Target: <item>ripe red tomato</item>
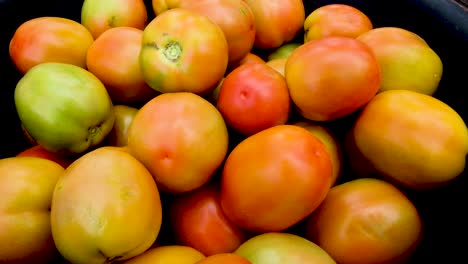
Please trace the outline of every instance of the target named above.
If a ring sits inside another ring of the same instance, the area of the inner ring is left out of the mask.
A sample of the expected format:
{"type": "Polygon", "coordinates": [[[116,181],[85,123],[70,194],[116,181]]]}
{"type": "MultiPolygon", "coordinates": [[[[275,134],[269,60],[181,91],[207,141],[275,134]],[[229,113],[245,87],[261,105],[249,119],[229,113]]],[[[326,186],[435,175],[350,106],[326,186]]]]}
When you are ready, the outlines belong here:
{"type": "Polygon", "coordinates": [[[219,197],[219,189],[217,185],[209,184],[201,187],[193,191],[176,197],[170,204],[170,221],[176,241],[181,244],[192,247],[203,253],[205,256],[209,256],[222,253],[228,253],[234,251],[242,243],[247,239],[247,233],[229,221],[224,214],[221,207],[219,197]]]}
{"type": "Polygon", "coordinates": [[[21,73],[26,73],[31,67],[44,62],[60,62],[72,64],[84,68],[86,67],[86,57],[87,51],[94,40],[92,35],[82,24],[70,19],[58,17],[39,17],[26,21],[17,28],[11,40],[9,47],[9,53],[13,62],[21,73]]]}
{"type": "Polygon", "coordinates": [[[228,62],[228,43],[221,28],[207,17],[189,9],[175,8],[160,14],[150,22],[143,32],[142,49],[139,56],[140,64],[144,79],[154,89],[161,92],[178,92],[183,91],[206,95],[214,90],[219,81],[224,77],[228,62]]]}
{"type": "Polygon", "coordinates": [[[280,231],[290,227],[305,218],[317,208],[327,194],[332,182],[332,162],[329,154],[325,146],[316,136],[305,129],[294,125],[279,125],[264,130],[245,139],[234,148],[226,160],[222,173],[220,202],[227,218],[240,227],[255,232],[280,231]]]}
{"type": "Polygon", "coordinates": [[[290,100],[288,88],[284,77],[274,69],[264,63],[254,63],[240,66],[226,76],[220,88],[217,105],[227,124],[231,127],[244,135],[251,135],[267,128],[277,125],[285,124],[289,117],[290,109],[290,100]]]}
{"type": "Polygon", "coordinates": [[[261,48],[278,48],[283,44],[293,39],[296,35],[303,27],[305,19],[305,11],[303,1],[299,0],[244,0],[250,7],[255,17],[255,22],[256,32],[254,46],[261,48]]]}

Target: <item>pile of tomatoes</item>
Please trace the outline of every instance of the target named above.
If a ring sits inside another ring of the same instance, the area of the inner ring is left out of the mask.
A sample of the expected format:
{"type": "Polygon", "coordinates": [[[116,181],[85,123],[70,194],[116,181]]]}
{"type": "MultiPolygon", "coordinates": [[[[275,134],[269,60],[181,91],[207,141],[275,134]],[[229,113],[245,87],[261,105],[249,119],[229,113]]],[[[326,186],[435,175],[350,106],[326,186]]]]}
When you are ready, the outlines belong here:
{"type": "Polygon", "coordinates": [[[51,263],[55,261],[78,264],[111,263],[251,264],[350,263],[402,263],[408,260],[422,239],[424,228],[418,209],[403,190],[423,191],[447,185],[463,172],[468,151],[468,129],[460,115],[448,105],[433,96],[443,75],[443,64],[438,55],[423,38],[408,30],[396,27],[374,27],[368,16],[352,5],[328,4],[307,13],[301,0],[153,0],[150,7],[141,0],[84,0],[79,21],[58,17],[39,17],[23,22],[12,36],[9,49],[11,60],[22,75],[16,87],[14,97],[17,113],[31,146],[16,156],[0,160],[0,263],[51,263]],[[148,19],[148,10],[154,12],[154,18],[148,19]]]}

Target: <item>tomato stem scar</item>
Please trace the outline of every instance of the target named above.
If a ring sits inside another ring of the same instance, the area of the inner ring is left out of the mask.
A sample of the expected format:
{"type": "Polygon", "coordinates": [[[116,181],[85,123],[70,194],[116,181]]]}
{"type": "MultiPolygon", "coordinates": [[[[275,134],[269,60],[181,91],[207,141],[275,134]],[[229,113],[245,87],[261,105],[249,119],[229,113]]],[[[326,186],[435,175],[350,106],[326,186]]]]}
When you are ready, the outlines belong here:
{"type": "Polygon", "coordinates": [[[182,48],[180,44],[178,42],[174,41],[169,41],[165,46],[163,52],[166,58],[174,62],[176,62],[180,57],[182,53],[182,48]]]}

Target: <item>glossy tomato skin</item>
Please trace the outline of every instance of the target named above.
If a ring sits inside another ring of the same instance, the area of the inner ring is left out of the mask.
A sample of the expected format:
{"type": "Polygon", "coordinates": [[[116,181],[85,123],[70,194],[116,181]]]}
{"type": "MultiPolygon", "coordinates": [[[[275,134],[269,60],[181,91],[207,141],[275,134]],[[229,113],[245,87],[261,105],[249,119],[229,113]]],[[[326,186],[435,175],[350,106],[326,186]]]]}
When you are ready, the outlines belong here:
{"type": "Polygon", "coordinates": [[[143,0],[84,0],[81,11],[81,24],[85,26],[91,33],[96,40],[99,36],[104,32],[112,28],[125,26],[143,30],[146,25],[148,17],[147,16],[147,12],[145,4],[143,0]]]}
{"type": "Polygon", "coordinates": [[[112,129],[106,139],[108,144],[112,146],[122,147],[127,146],[128,140],[128,131],[132,123],[134,118],[139,109],[125,105],[114,105],[113,110],[115,117],[115,121],[112,129]]]}
{"type": "Polygon", "coordinates": [[[88,49],[94,41],[93,37],[89,31],[81,24],[73,20],[59,17],[40,17],[28,20],[19,26],[16,30],[9,44],[9,53],[12,60],[20,72],[24,74],[32,67],[40,63],[47,62],[60,62],[72,64],[86,69],[86,54],[88,49]]]}
{"type": "Polygon", "coordinates": [[[212,91],[225,74],[228,62],[228,44],[221,28],[207,17],[191,10],[180,8],[175,8],[164,12],[152,20],[144,30],[143,35],[142,48],[139,58],[144,79],[152,88],[162,93],[186,91],[204,95],[212,91]]]}
{"type": "Polygon", "coordinates": [[[226,76],[221,86],[217,103],[217,107],[222,114],[227,124],[244,135],[251,135],[272,126],[285,124],[289,117],[290,109],[290,100],[288,88],[284,77],[278,72],[264,63],[242,65],[226,76]]]}
{"type": "Polygon", "coordinates": [[[197,264],[248,264],[252,264],[250,261],[243,257],[237,254],[231,253],[222,253],[210,256],[209,256],[204,259],[203,259],[196,263],[197,264]]]}
{"type": "Polygon", "coordinates": [[[144,103],[156,96],[157,92],[150,87],[145,81],[141,72],[138,56],[141,50],[141,46],[143,31],[132,27],[114,27],[103,32],[93,43],[90,47],[87,54],[87,68],[102,81],[106,88],[114,103],[120,103],[124,104],[135,103],[144,103]]]}
{"type": "Polygon", "coordinates": [[[314,121],[328,121],[344,117],[356,111],[373,98],[378,91],[381,83],[381,72],[379,64],[372,51],[367,45],[353,38],[332,36],[307,42],[294,50],[288,59],[285,66],[285,75],[292,100],[304,118],[314,121]]]}
{"type": "Polygon", "coordinates": [[[176,241],[181,244],[192,247],[203,253],[205,256],[209,256],[222,253],[228,253],[234,251],[240,244],[246,240],[247,236],[246,232],[233,224],[225,216],[220,204],[218,186],[210,183],[195,190],[177,197],[171,201],[170,208],[170,221],[176,241]]]}
{"type": "Polygon", "coordinates": [[[302,0],[244,0],[250,7],[255,17],[255,21],[256,33],[254,46],[258,48],[278,48],[283,44],[293,39],[303,26],[305,18],[305,12],[304,5],[302,0]]]}
{"type": "Polygon", "coordinates": [[[264,130],[245,139],[234,148],[226,160],[222,173],[220,198],[222,207],[228,219],[242,228],[255,232],[282,231],[297,223],[313,212],[325,197],[331,185],[332,175],[332,164],[331,159],[323,143],[316,137],[305,129],[297,126],[289,125],[279,125],[264,130]]]}
{"type": "Polygon", "coordinates": [[[408,198],[398,189],[388,182],[371,178],[363,178],[354,180],[332,187],[326,198],[320,206],[306,221],[306,237],[320,246],[326,251],[339,263],[347,264],[396,263],[404,263],[405,259],[410,256],[419,243],[422,232],[422,225],[420,217],[416,208],[408,198]]]}
{"type": "Polygon", "coordinates": [[[16,155],[18,157],[24,156],[33,157],[37,157],[47,159],[55,162],[62,166],[63,168],[67,168],[74,160],[72,158],[68,157],[52,152],[49,151],[45,149],[41,146],[39,145],[35,145],[21,152],[16,155]]]}

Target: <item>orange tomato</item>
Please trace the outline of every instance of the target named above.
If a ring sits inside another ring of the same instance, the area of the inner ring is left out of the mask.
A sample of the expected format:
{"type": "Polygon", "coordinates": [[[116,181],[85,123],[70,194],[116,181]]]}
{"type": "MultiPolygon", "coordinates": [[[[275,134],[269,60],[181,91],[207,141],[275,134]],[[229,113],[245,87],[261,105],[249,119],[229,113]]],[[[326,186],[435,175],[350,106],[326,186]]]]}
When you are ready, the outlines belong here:
{"type": "Polygon", "coordinates": [[[244,57],[239,60],[230,62],[228,65],[228,68],[225,75],[226,75],[231,72],[238,67],[245,64],[258,63],[265,63],[265,60],[264,60],[259,56],[253,53],[249,52],[244,57]]]}
{"type": "Polygon", "coordinates": [[[291,97],[302,116],[313,121],[328,121],[344,117],[354,112],[363,106],[375,96],[379,89],[381,81],[380,67],[371,49],[363,43],[353,38],[332,36],[310,41],[295,49],[287,60],[285,67],[285,76],[291,97]]]}
{"type": "Polygon", "coordinates": [[[364,178],[351,181],[332,187],[327,196],[320,206],[306,221],[306,237],[316,243],[327,252],[340,264],[404,263],[405,258],[409,257],[420,241],[420,236],[422,232],[422,223],[416,208],[401,191],[389,183],[381,180],[369,178],[364,178]]]}
{"type": "Polygon", "coordinates": [[[251,262],[245,258],[239,255],[231,253],[220,253],[222,254],[218,254],[210,256],[209,256],[197,262],[196,264],[252,264],[252,262],[251,262]]]}
{"type": "Polygon", "coordinates": [[[222,210],[219,199],[219,189],[217,185],[207,184],[191,192],[177,196],[170,203],[169,207],[170,223],[176,240],[179,244],[192,247],[203,253],[205,256],[209,256],[222,253],[228,253],[234,251],[243,242],[247,239],[246,233],[227,219],[222,210]]]}
{"type": "Polygon", "coordinates": [[[145,81],[141,72],[139,61],[139,56],[143,34],[142,30],[130,27],[116,27],[103,32],[93,43],[90,47],[87,54],[87,66],[88,70],[101,80],[115,103],[145,103],[158,94],[145,81]]]}
{"type": "Polygon", "coordinates": [[[180,8],[175,8],[164,12],[154,18],[146,27],[143,33],[142,48],[139,58],[144,79],[152,88],[160,92],[191,92],[206,95],[214,90],[219,81],[224,77],[228,62],[228,43],[221,28],[207,17],[192,10],[180,8]]]}
{"type": "Polygon", "coordinates": [[[266,64],[271,67],[277,71],[283,76],[285,76],[285,66],[287,59],[288,58],[277,58],[279,59],[275,59],[267,61],[266,64]]]}
{"type": "Polygon", "coordinates": [[[86,56],[88,49],[94,41],[93,37],[89,31],[81,24],[73,20],[60,17],[38,17],[26,21],[17,28],[9,44],[9,53],[12,60],[19,71],[24,74],[32,67],[43,62],[60,62],[72,64],[86,69],[86,56]]]}
{"type": "Polygon", "coordinates": [[[305,129],[297,126],[289,125],[279,125],[264,130],[247,138],[237,145],[228,156],[222,172],[220,201],[224,212],[229,220],[241,227],[254,232],[280,231],[290,227],[302,220],[316,209],[326,196],[331,185],[332,177],[332,162],[324,144],[316,137],[305,129]]]}
{"type": "Polygon", "coordinates": [[[45,149],[41,146],[39,145],[35,145],[21,152],[16,155],[18,157],[24,156],[33,157],[37,157],[47,159],[55,162],[64,168],[67,168],[73,161],[73,159],[53,152],[51,152],[45,149]]]}
{"type": "Polygon", "coordinates": [[[281,74],[264,63],[256,63],[243,65],[237,68],[227,75],[221,85],[217,102],[217,107],[223,116],[227,124],[234,129],[244,135],[251,135],[270,127],[277,125],[285,124],[289,117],[290,109],[290,100],[288,88],[285,79],[281,74]]]}
{"type": "Polygon", "coordinates": [[[161,246],[152,248],[141,254],[123,263],[126,264],[187,264],[194,264],[206,257],[203,254],[195,249],[190,247],[178,245],[168,245],[166,246],[161,246]]]}

